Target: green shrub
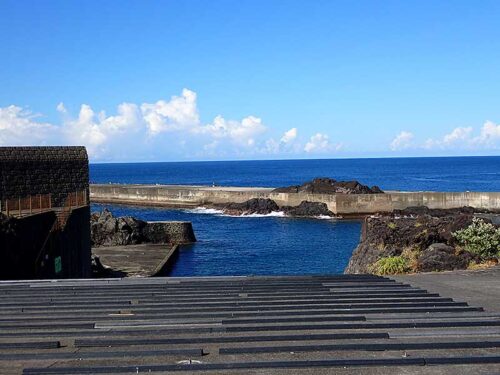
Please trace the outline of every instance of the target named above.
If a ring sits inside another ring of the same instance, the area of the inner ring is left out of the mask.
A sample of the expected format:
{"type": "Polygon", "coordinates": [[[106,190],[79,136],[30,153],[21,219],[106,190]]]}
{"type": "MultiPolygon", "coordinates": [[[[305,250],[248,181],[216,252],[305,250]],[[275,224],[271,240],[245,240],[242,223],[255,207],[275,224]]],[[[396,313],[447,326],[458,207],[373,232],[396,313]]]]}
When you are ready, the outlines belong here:
{"type": "Polygon", "coordinates": [[[387,225],[389,228],[394,230],[397,226],[396,225],[394,222],[389,222],[387,225]]]}
{"type": "Polygon", "coordinates": [[[472,224],[465,228],[452,233],[452,235],[465,250],[478,255],[484,258],[495,256],[500,256],[500,229],[489,223],[485,223],[481,218],[474,218],[472,224]]]}
{"type": "Polygon", "coordinates": [[[406,258],[401,256],[391,256],[389,257],[385,257],[381,258],[374,263],[371,268],[372,272],[378,275],[390,275],[404,273],[410,271],[410,267],[406,258]]]}

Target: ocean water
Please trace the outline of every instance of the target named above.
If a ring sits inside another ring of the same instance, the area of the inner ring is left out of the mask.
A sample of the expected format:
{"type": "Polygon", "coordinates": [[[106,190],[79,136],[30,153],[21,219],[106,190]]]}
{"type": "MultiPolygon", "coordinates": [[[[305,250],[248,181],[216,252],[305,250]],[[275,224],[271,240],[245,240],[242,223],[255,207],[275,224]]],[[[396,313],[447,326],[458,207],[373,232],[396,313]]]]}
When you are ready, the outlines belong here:
{"type": "MultiPolygon", "coordinates": [[[[116,216],[130,215],[145,220],[185,220],[192,221],[198,243],[183,247],[168,274],[172,276],[331,274],[342,273],[354,249],[359,242],[361,223],[357,221],[343,221],[319,219],[288,218],[277,215],[262,217],[231,217],[212,210],[201,209],[183,210],[93,204],[92,210],[110,209],[116,216]]],[[[110,183],[187,184],[238,186],[257,186],[272,187],[298,184],[315,177],[322,176],[345,180],[356,179],[365,184],[378,185],[384,190],[429,191],[500,191],[500,157],[460,157],[454,158],[336,159],[326,160],[246,161],[214,162],[91,164],[91,181],[97,183],[110,183]]]]}
{"type": "Polygon", "coordinates": [[[342,273],[353,250],[359,241],[360,231],[360,221],[339,221],[316,219],[298,219],[275,216],[263,217],[233,217],[212,213],[208,213],[204,210],[172,210],[153,208],[101,205],[93,205],[92,210],[100,210],[105,206],[116,216],[130,215],[145,220],[186,220],[192,222],[198,242],[181,248],[179,255],[168,275],[173,276],[245,275],[278,275],[329,274],[342,273]]]}
{"type": "Polygon", "coordinates": [[[239,186],[275,187],[298,184],[316,177],[330,177],[340,180],[350,180],[355,179],[367,185],[377,185],[386,190],[431,191],[500,191],[500,156],[486,157],[406,158],[361,159],[293,160],[267,161],[178,162],[162,163],[90,164],[91,182],[100,183],[194,184],[206,185],[239,186]]]}

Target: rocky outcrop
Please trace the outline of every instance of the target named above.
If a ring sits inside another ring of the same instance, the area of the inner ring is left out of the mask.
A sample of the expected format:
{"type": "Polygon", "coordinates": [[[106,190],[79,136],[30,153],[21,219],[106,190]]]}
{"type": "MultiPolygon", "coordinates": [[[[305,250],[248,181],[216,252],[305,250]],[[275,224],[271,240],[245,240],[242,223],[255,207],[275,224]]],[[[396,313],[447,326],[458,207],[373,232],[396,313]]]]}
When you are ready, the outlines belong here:
{"type": "Polygon", "coordinates": [[[360,183],[357,181],[339,181],[329,178],[316,178],[311,181],[304,184],[278,188],[273,190],[274,193],[300,193],[323,194],[381,194],[384,192],[377,186],[369,187],[360,183]]]}
{"type": "Polygon", "coordinates": [[[91,239],[93,247],[102,246],[117,246],[147,243],[184,243],[195,242],[196,239],[190,222],[147,222],[129,216],[116,218],[106,209],[101,212],[91,214],[91,239]]]}
{"type": "Polygon", "coordinates": [[[241,203],[234,203],[216,206],[217,207],[223,210],[224,213],[228,215],[240,216],[256,214],[261,215],[267,215],[273,212],[283,212],[286,216],[301,217],[336,216],[335,214],[329,210],[326,204],[321,202],[315,202],[303,201],[297,206],[279,206],[274,200],[259,198],[255,198],[241,203]]]}
{"type": "Polygon", "coordinates": [[[269,199],[258,198],[254,198],[241,203],[231,203],[224,205],[216,206],[223,210],[225,214],[238,216],[243,215],[257,214],[262,215],[266,215],[280,210],[279,206],[273,200],[269,199]]]}
{"type": "Polygon", "coordinates": [[[373,271],[373,265],[381,258],[404,255],[411,262],[413,271],[444,270],[466,268],[474,257],[470,253],[460,252],[451,233],[468,226],[472,223],[474,211],[468,208],[449,210],[430,210],[426,207],[403,210],[386,215],[366,218],[363,224],[361,242],[354,251],[344,273],[369,273],[373,271]]]}
{"type": "Polygon", "coordinates": [[[469,253],[463,252],[457,254],[454,247],[441,243],[436,243],[431,245],[419,255],[416,265],[416,270],[419,272],[441,271],[459,269],[465,269],[471,261],[476,260],[476,257],[469,253]]]}
{"type": "Polygon", "coordinates": [[[303,201],[297,206],[285,206],[281,207],[281,210],[284,211],[287,216],[306,217],[330,216],[332,217],[336,215],[329,210],[326,204],[321,202],[313,202],[303,201]]]}
{"type": "Polygon", "coordinates": [[[145,241],[143,230],[146,225],[145,221],[139,220],[128,216],[115,218],[110,211],[105,209],[102,212],[92,213],[91,218],[91,236],[92,246],[111,246],[137,244],[141,243],[145,241]]]}

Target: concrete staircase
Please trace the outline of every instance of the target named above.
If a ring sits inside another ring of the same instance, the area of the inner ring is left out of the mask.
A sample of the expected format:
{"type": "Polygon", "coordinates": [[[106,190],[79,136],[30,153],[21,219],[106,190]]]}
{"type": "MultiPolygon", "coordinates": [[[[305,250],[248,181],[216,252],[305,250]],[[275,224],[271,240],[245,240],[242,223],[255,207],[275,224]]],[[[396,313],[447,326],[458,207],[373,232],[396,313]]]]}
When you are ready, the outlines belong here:
{"type": "Polygon", "coordinates": [[[476,307],[386,278],[366,275],[334,275],[311,277],[221,277],[199,278],[149,278],[0,282],[0,373],[49,374],[133,373],[175,373],[327,374],[336,373],[347,374],[454,373],[495,373],[500,367],[500,314],[484,312],[481,307],[476,307]]]}

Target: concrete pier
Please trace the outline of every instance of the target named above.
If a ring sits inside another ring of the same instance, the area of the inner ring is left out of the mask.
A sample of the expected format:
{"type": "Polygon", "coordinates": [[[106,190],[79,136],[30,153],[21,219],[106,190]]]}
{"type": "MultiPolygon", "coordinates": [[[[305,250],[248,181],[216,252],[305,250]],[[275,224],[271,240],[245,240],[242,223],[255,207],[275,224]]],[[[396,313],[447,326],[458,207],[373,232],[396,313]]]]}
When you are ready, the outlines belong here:
{"type": "Polygon", "coordinates": [[[329,209],[336,214],[348,216],[364,215],[379,212],[391,212],[396,209],[402,209],[414,206],[426,206],[433,209],[445,209],[471,206],[479,209],[500,210],[500,192],[390,192],[383,194],[316,194],[294,193],[272,193],[273,188],[188,186],[184,185],[133,185],[111,184],[95,184],[90,186],[90,199],[96,203],[113,203],[173,207],[186,207],[207,206],[232,202],[239,203],[254,198],[270,198],[280,205],[296,206],[305,201],[326,203],[329,209]]]}
{"type": "Polygon", "coordinates": [[[134,244],[136,245],[116,246],[106,246],[93,248],[92,253],[98,257],[102,265],[110,269],[110,274],[120,275],[120,277],[149,277],[164,273],[179,249],[179,244],[134,244]]]}

